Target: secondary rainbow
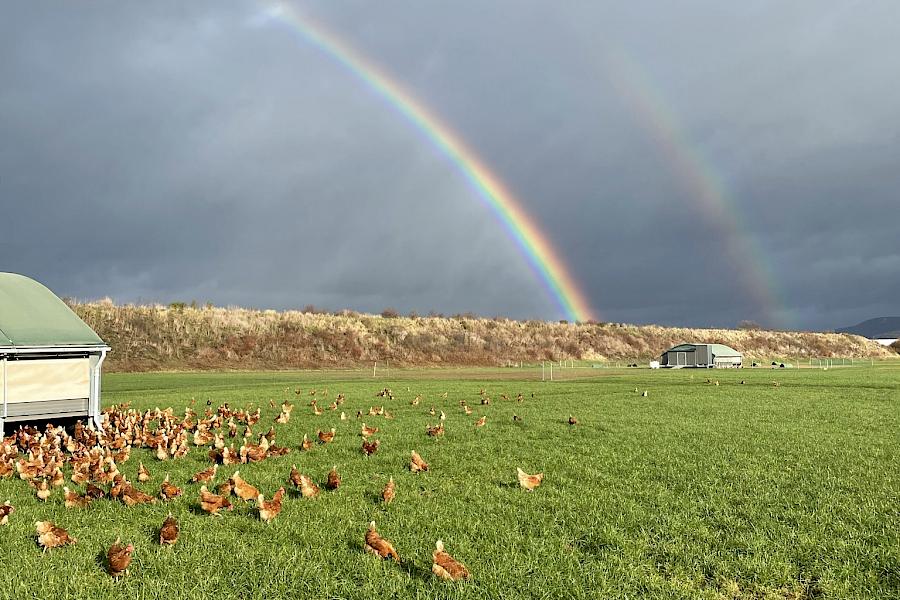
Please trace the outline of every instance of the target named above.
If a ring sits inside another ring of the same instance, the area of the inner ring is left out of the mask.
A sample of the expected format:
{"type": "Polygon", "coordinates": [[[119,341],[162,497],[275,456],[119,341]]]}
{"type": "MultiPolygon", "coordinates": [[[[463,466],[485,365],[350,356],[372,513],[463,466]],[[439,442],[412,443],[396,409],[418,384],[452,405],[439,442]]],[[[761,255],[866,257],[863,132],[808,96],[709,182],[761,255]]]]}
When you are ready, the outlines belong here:
{"type": "Polygon", "coordinates": [[[574,321],[585,321],[595,318],[588,299],[574,279],[550,241],[513,195],[473,151],[440,119],[384,71],[322,25],[289,4],[280,2],[270,4],[265,12],[266,18],[285,24],[305,40],[333,59],[386,101],[449,159],[499,221],[567,318],[574,321]]]}
{"type": "Polygon", "coordinates": [[[639,123],[649,134],[666,159],[701,214],[717,231],[723,242],[728,262],[740,276],[745,291],[760,311],[768,325],[784,326],[786,318],[779,297],[777,281],[762,249],[753,237],[747,233],[739,207],[713,165],[689,139],[679,124],[679,119],[661,93],[650,81],[640,66],[625,53],[607,46],[601,55],[604,70],[615,90],[639,123]]]}

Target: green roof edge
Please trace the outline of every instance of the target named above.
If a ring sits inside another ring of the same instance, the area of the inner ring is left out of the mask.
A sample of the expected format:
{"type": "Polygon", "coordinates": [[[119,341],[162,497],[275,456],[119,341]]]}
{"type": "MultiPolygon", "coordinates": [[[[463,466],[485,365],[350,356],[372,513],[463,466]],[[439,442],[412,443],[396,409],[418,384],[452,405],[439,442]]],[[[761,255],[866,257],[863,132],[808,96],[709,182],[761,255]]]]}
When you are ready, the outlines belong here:
{"type": "Polygon", "coordinates": [[[0,332],[3,336],[0,340],[0,348],[90,346],[106,346],[106,344],[79,316],[47,287],[28,277],[18,274],[0,272],[0,332]]]}

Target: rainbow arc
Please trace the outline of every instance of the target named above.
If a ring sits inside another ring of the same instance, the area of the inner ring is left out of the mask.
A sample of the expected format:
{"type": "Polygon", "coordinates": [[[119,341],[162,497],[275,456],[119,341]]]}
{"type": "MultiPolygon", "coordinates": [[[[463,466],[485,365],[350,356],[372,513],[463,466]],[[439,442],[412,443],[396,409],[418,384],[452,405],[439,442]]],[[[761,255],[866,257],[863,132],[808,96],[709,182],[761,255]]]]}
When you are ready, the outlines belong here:
{"type": "Polygon", "coordinates": [[[431,143],[442,152],[464,178],[477,196],[491,211],[566,317],[574,321],[585,321],[595,318],[590,302],[572,275],[547,235],[541,230],[516,197],[476,154],[453,130],[386,72],[322,25],[289,4],[281,2],[273,4],[267,12],[269,18],[285,25],[339,64],[390,105],[431,143]]]}

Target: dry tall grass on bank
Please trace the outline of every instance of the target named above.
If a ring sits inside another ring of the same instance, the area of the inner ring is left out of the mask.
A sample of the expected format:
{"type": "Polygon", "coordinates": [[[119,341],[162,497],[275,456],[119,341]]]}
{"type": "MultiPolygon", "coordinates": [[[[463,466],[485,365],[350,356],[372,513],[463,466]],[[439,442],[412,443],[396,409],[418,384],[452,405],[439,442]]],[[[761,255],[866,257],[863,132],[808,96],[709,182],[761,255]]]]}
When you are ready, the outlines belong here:
{"type": "Polygon", "coordinates": [[[856,335],[712,329],[694,329],[612,324],[577,324],[480,318],[408,317],[387,318],[358,314],[318,314],[295,311],[278,312],[242,309],[115,305],[109,302],[72,304],[73,309],[113,348],[105,366],[112,370],[225,369],[275,369],[355,366],[388,359],[394,366],[496,366],[517,362],[570,359],[593,360],[645,360],[656,356],[673,345],[687,341],[724,343],[745,353],[746,358],[833,357],[880,358],[896,357],[896,353],[856,335]]]}

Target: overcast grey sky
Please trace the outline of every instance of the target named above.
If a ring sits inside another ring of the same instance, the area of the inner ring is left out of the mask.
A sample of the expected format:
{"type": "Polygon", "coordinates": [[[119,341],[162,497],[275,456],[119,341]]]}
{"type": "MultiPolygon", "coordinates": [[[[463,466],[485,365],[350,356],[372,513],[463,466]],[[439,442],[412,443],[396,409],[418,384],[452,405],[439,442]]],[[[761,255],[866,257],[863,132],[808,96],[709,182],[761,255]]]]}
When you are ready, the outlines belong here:
{"type": "MultiPolygon", "coordinates": [[[[688,325],[733,325],[744,318],[782,327],[832,329],[876,316],[900,314],[900,34],[900,5],[894,2],[567,2],[299,2],[293,5],[322,23],[393,77],[452,128],[512,191],[554,244],[603,320],[688,325]],[[714,181],[719,212],[697,199],[714,181]]],[[[272,5],[261,2],[0,2],[0,269],[31,275],[61,295],[129,301],[191,301],[290,309],[310,304],[335,309],[460,312],[555,319],[565,316],[507,234],[449,160],[395,110],[343,66],[284,24],[266,17],[272,5]]]]}

